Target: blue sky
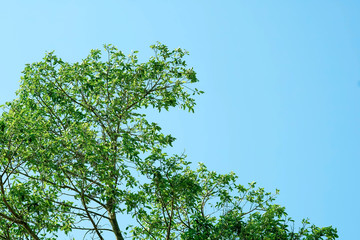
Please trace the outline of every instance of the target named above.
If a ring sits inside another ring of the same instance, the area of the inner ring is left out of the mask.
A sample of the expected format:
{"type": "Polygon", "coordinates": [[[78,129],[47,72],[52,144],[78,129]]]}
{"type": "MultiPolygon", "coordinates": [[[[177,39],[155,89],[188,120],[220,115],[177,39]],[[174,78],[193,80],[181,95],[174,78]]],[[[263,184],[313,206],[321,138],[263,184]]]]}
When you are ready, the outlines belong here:
{"type": "Polygon", "coordinates": [[[104,43],[112,43],[127,54],[132,50],[139,50],[141,58],[146,59],[151,53],[149,46],[159,40],[171,48],[182,47],[189,51],[188,64],[194,67],[200,80],[198,87],[206,93],[198,97],[195,115],[177,110],[149,117],[160,123],[164,130],[177,138],[174,151],[179,152],[186,151],[189,161],[204,162],[210,169],[225,173],[233,171],[239,175],[239,181],[244,184],[253,181],[271,191],[280,188],[279,203],[285,206],[290,216],[297,220],[308,217],[315,224],[321,226],[333,225],[339,229],[340,239],[354,239],[358,234],[360,166],[359,162],[360,152],[360,1],[305,0],[299,1],[186,1],[111,1],[107,0],[99,1],[21,1],[16,0],[0,2],[0,70],[0,104],[13,99],[19,86],[19,79],[25,64],[40,60],[46,51],[55,51],[64,61],[79,61],[87,55],[90,49],[101,48],[104,43]]]}

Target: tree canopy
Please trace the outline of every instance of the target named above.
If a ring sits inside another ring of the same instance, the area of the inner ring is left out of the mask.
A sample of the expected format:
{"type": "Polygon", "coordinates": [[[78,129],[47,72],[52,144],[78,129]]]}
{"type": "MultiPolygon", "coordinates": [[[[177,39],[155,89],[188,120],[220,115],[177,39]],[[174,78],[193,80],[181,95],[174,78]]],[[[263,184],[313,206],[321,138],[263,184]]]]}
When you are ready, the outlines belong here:
{"type": "Polygon", "coordinates": [[[238,183],[236,173],[221,174],[211,171],[202,163],[194,169],[184,155],[167,155],[166,150],[176,139],[170,135],[165,135],[158,124],[148,120],[145,109],[150,108],[160,111],[176,107],[193,112],[195,104],[194,96],[203,93],[190,85],[198,81],[195,71],[187,65],[184,59],[187,52],[181,49],[169,50],[167,46],[159,43],[151,47],[155,54],[146,62],[139,62],[135,52],[127,56],[112,45],[105,45],[105,55],[99,50],[92,50],[88,56],[80,62],[68,63],[59,58],[52,52],[46,54],[42,61],[26,65],[16,99],[2,106],[3,110],[0,121],[0,239],[58,239],[60,234],[76,233],[79,239],[103,239],[110,234],[116,239],[207,239],[334,239],[338,237],[334,227],[317,227],[304,220],[298,229],[294,229],[294,222],[287,214],[284,208],[274,203],[275,195],[257,187],[254,182],[245,186],[238,183]],[[131,224],[118,221],[123,215],[137,223],[131,224]]]}

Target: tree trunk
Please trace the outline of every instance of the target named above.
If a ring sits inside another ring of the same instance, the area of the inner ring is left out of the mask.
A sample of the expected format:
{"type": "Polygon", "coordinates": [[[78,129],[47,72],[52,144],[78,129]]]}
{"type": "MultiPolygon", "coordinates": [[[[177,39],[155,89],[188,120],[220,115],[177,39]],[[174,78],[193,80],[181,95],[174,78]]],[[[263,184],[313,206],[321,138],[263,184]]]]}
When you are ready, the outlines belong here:
{"type": "Polygon", "coordinates": [[[122,235],[117,221],[116,214],[113,212],[111,212],[109,211],[110,222],[114,233],[116,237],[116,240],[124,240],[123,236],[122,235]]]}

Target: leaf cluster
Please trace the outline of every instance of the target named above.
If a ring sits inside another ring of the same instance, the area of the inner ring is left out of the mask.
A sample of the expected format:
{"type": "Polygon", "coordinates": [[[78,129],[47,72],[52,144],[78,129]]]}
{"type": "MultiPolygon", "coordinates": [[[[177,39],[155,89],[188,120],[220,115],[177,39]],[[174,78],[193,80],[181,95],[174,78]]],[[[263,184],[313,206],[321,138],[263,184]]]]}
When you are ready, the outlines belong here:
{"type": "Polygon", "coordinates": [[[46,54],[42,61],[26,65],[21,78],[21,86],[17,93],[18,98],[6,104],[0,119],[0,239],[58,239],[59,235],[72,233],[93,239],[105,239],[105,233],[110,232],[117,240],[121,240],[128,236],[134,239],[324,239],[334,239],[338,236],[334,227],[319,228],[304,220],[303,225],[296,233],[291,226],[292,220],[288,218],[285,209],[273,203],[275,196],[252,183],[245,187],[236,182],[237,176],[233,173],[223,175],[208,170],[203,163],[196,169],[192,168],[184,155],[168,156],[165,151],[175,140],[174,136],[162,134],[160,125],[149,121],[144,110],[150,108],[160,111],[176,107],[193,112],[195,104],[194,96],[203,92],[188,86],[198,81],[195,71],[188,67],[184,59],[188,52],[181,49],[170,50],[164,44],[151,45],[155,55],[146,62],[140,63],[135,52],[127,56],[112,45],[105,45],[105,57],[100,50],[92,50],[88,56],[80,62],[68,63],[59,58],[52,52],[46,54]],[[137,225],[119,223],[118,216],[129,216],[137,221],[137,225]]]}

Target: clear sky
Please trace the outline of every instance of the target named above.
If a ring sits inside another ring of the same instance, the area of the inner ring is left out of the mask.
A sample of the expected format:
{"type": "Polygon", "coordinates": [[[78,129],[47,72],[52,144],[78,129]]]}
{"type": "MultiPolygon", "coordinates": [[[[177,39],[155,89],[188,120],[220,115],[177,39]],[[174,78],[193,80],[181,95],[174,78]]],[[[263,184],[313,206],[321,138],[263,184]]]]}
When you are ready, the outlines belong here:
{"type": "Polygon", "coordinates": [[[148,47],[158,40],[171,48],[182,47],[189,51],[188,63],[197,71],[200,82],[197,87],[206,93],[198,97],[195,115],[177,110],[151,117],[162,125],[165,132],[170,133],[178,139],[174,151],[181,152],[185,150],[191,162],[204,162],[210,169],[225,173],[233,171],[239,175],[240,182],[245,184],[254,180],[271,192],[279,187],[280,195],[277,202],[285,206],[290,216],[297,220],[308,217],[310,221],[320,226],[333,225],[339,229],[340,239],[351,240],[359,236],[358,229],[360,211],[359,204],[360,163],[360,1],[341,0],[256,1],[214,1],[188,0],[176,1],[103,0],[21,1],[0,1],[0,105],[13,99],[19,86],[19,79],[25,64],[40,60],[46,51],[54,51],[65,61],[79,61],[87,55],[90,49],[101,48],[104,43],[113,43],[126,53],[136,49],[144,59],[152,53],[148,47]]]}

